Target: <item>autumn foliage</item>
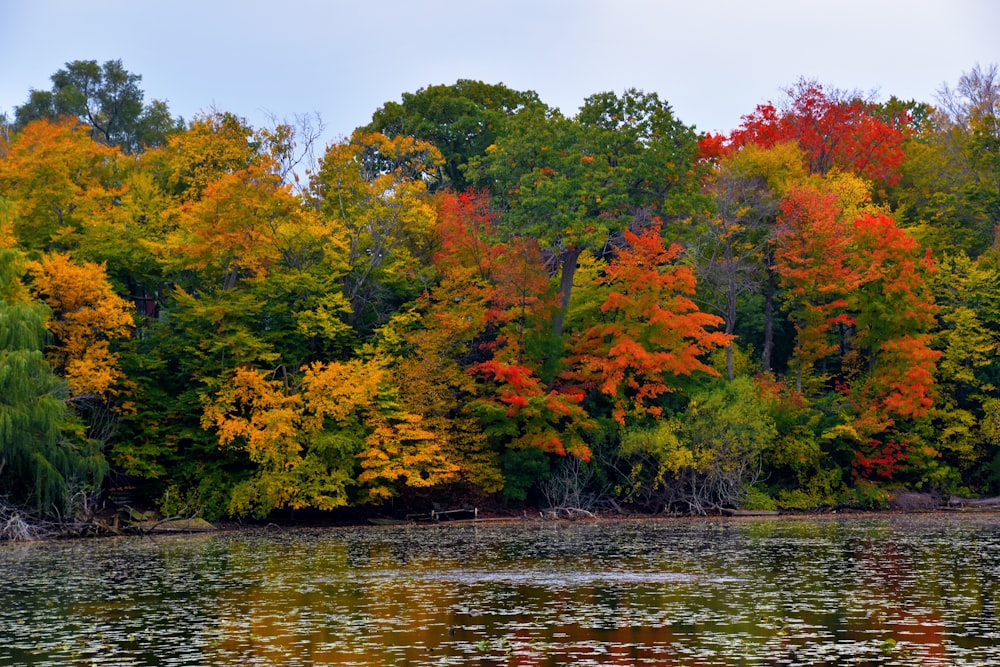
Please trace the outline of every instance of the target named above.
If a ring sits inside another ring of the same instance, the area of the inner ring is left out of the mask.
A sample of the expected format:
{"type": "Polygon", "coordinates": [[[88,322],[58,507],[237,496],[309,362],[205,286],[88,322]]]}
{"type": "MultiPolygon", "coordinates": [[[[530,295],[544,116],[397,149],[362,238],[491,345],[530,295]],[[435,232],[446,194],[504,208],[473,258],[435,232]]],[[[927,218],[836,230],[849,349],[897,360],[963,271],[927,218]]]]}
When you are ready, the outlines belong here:
{"type": "Polygon", "coordinates": [[[118,353],[112,347],[115,343],[130,336],[133,324],[132,306],[115,293],[106,276],[104,266],[91,263],[75,263],[66,254],[50,254],[29,265],[33,294],[51,309],[52,314],[47,324],[53,338],[46,355],[52,367],[66,376],[71,396],[118,394],[125,375],[119,367],[118,353]]]}
{"type": "Polygon", "coordinates": [[[567,377],[584,383],[611,398],[614,404],[613,417],[619,424],[625,425],[627,416],[662,415],[656,399],[673,389],[676,378],[700,372],[715,376],[719,373],[703,361],[707,352],[728,342],[730,338],[717,330],[722,321],[719,317],[701,312],[691,297],[695,292],[695,278],[689,267],[674,264],[682,250],[678,244],[665,248],[658,223],[638,234],[626,229],[624,236],[625,246],[618,251],[598,281],[611,289],[600,309],[602,322],[584,329],[574,343],[571,370],[566,373],[567,377]]]}
{"type": "MultiPolygon", "coordinates": [[[[908,116],[903,111],[887,117],[872,103],[855,94],[849,95],[828,90],[815,81],[801,80],[787,91],[787,105],[780,107],[770,103],[759,105],[754,112],[744,117],[741,126],[730,135],[727,142],[732,148],[752,144],[767,148],[789,140],[796,141],[802,149],[813,172],[823,174],[835,169],[859,175],[867,179],[893,184],[900,178],[899,171],[905,158],[903,143],[907,137],[908,116]]],[[[710,156],[719,152],[719,141],[703,141],[702,146],[703,155],[710,156]]]]}
{"type": "Polygon", "coordinates": [[[1000,274],[995,247],[994,139],[987,107],[935,114],[915,103],[878,103],[803,80],[790,87],[785,101],[760,105],[730,134],[700,135],[655,95],[633,90],[591,96],[573,117],[506,87],[440,86],[377,113],[376,120],[309,159],[317,135],[285,123],[258,130],[233,113],[212,111],[124,152],[72,117],[36,119],[5,134],[0,147],[0,312],[11,325],[0,331],[0,361],[9,390],[0,402],[0,491],[27,503],[63,492],[74,471],[96,485],[107,467],[163,512],[264,518],[282,510],[407,512],[447,504],[586,502],[588,507],[708,513],[752,502],[782,509],[875,504],[895,488],[1000,493],[1000,274]],[[42,490],[13,478],[3,459],[35,449],[54,458],[66,446],[76,452],[42,490]],[[489,92],[472,118],[449,111],[468,107],[470,91],[489,92]],[[40,409],[20,432],[10,419],[40,409]]]}

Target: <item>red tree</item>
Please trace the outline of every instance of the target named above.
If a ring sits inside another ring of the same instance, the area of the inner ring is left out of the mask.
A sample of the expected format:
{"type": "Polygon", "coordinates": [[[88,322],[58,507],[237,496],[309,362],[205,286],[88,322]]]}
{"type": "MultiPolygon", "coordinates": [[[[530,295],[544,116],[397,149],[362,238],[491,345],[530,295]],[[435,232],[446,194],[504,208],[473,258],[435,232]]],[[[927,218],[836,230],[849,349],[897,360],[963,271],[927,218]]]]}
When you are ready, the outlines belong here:
{"type": "Polygon", "coordinates": [[[775,256],[775,267],[786,290],[797,335],[796,351],[799,361],[807,368],[835,351],[838,345],[835,325],[854,325],[854,316],[849,310],[848,296],[865,280],[852,261],[852,237],[850,225],[842,219],[840,206],[835,195],[812,187],[802,186],[791,191],[781,205],[780,229],[775,256]]]}
{"type": "MultiPolygon", "coordinates": [[[[899,170],[904,160],[903,142],[907,138],[909,118],[905,110],[886,112],[877,105],[854,94],[825,90],[818,82],[802,80],[787,90],[788,102],[780,108],[771,103],[759,105],[753,113],[744,117],[741,126],[730,135],[727,148],[732,149],[748,144],[756,144],[765,148],[790,140],[796,140],[807,157],[811,171],[824,174],[834,169],[850,172],[871,180],[894,184],[899,178],[899,170]]],[[[718,150],[717,138],[710,137],[701,143],[703,154],[708,157],[718,150]]]]}

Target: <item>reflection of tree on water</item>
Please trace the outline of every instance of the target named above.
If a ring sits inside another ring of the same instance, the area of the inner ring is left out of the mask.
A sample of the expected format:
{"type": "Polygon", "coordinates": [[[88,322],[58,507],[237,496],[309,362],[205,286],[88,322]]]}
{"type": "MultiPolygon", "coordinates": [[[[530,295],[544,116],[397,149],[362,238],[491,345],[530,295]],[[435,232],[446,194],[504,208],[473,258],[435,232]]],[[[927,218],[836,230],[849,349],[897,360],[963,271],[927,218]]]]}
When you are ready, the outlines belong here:
{"type": "Polygon", "coordinates": [[[992,640],[1000,631],[990,596],[1000,565],[1000,534],[994,517],[923,517],[905,518],[671,520],[610,523],[475,525],[422,528],[344,529],[232,533],[0,550],[0,664],[128,664],[439,665],[550,666],[576,664],[738,665],[831,664],[976,666],[1000,663],[1000,650],[992,640]]]}

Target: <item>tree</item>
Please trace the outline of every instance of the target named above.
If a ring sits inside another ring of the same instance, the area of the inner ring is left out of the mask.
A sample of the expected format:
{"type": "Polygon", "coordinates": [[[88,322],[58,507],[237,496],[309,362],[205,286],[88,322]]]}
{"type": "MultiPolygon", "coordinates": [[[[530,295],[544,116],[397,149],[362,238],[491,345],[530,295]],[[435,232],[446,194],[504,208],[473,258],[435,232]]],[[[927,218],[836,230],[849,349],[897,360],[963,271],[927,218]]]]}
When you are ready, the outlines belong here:
{"type": "Polygon", "coordinates": [[[14,204],[9,200],[4,198],[0,198],[0,248],[12,248],[17,245],[17,240],[14,233],[14,204]]]}
{"type": "Polygon", "coordinates": [[[48,310],[44,305],[17,298],[25,293],[17,285],[19,268],[23,263],[17,252],[9,249],[0,249],[0,495],[9,497],[13,502],[28,502],[39,512],[47,513],[64,510],[68,501],[67,492],[71,484],[78,483],[89,489],[98,488],[108,467],[95,442],[75,436],[72,416],[64,399],[67,385],[52,372],[44,356],[45,326],[48,310]]]}
{"type": "Polygon", "coordinates": [[[440,280],[406,313],[398,315],[392,326],[380,332],[385,345],[398,360],[394,366],[403,405],[423,416],[422,425],[436,434],[436,439],[459,468],[459,479],[483,491],[493,492],[517,483],[501,474],[500,463],[511,452],[541,451],[586,456],[582,435],[590,426],[576,392],[568,393],[546,386],[539,373],[545,373],[535,348],[540,332],[547,331],[553,295],[537,247],[525,238],[502,243],[496,231],[496,217],[485,194],[468,192],[458,195],[446,191],[436,196],[438,207],[437,232],[440,248],[433,258],[440,280]]]}
{"type": "Polygon", "coordinates": [[[553,320],[553,333],[559,338],[570,302],[579,257],[586,248],[602,251],[610,235],[623,231],[636,217],[648,220],[651,215],[663,215],[672,220],[689,213],[698,200],[699,180],[694,164],[698,147],[693,130],[676,120],[669,105],[654,95],[631,89],[620,97],[607,93],[590,97],[573,120],[543,105],[532,105],[508,119],[494,144],[487,148],[485,155],[469,163],[478,184],[490,188],[503,213],[502,228],[506,235],[534,237],[550,256],[558,276],[562,305],[553,320]]]}
{"type": "Polygon", "coordinates": [[[275,509],[313,507],[324,511],[347,504],[352,498],[347,494],[355,486],[360,492],[352,499],[359,502],[380,502],[398,493],[399,486],[424,487],[451,481],[458,466],[446,460],[430,432],[420,428],[421,417],[399,409],[381,361],[377,360],[319,363],[303,368],[300,380],[276,378],[247,367],[237,368],[231,379],[216,392],[201,418],[204,426],[217,432],[220,445],[245,450],[256,466],[251,478],[235,486],[229,508],[232,514],[265,516],[275,509]]]}
{"type": "Polygon", "coordinates": [[[452,462],[458,466],[457,480],[489,494],[503,488],[505,481],[500,469],[499,448],[489,441],[479,420],[466,409],[467,404],[483,395],[482,387],[474,373],[469,372],[473,365],[496,354],[500,329],[508,319],[509,303],[501,303],[496,283],[498,272],[504,261],[505,246],[499,242],[496,233],[496,215],[486,194],[469,191],[459,194],[444,190],[435,196],[437,212],[436,234],[439,248],[432,259],[439,279],[414,305],[413,309],[397,314],[393,321],[380,332],[382,348],[394,355],[393,373],[401,402],[409,411],[422,415],[424,428],[432,431],[452,462]]]}
{"type": "MultiPolygon", "coordinates": [[[[701,196],[701,186],[706,173],[705,165],[699,163],[699,145],[693,128],[686,125],[675,115],[671,106],[656,94],[631,88],[618,95],[611,92],[598,93],[587,98],[575,119],[593,136],[591,149],[612,167],[613,179],[605,183],[616,196],[609,201],[607,195],[602,196],[602,203],[618,205],[619,213],[630,214],[645,222],[657,217],[666,225],[684,220],[692,214],[701,212],[709,203],[701,196]]],[[[684,225],[669,229],[670,233],[680,237],[684,235],[684,225]]]]}
{"type": "Polygon", "coordinates": [[[131,186],[112,219],[127,239],[131,230],[142,230],[132,254],[112,255],[141,267],[141,271],[125,271],[138,302],[145,307],[140,331],[121,358],[130,373],[133,411],[122,418],[123,437],[112,446],[112,460],[125,471],[151,480],[151,488],[203,510],[207,517],[226,515],[236,487],[251,478],[257,465],[240,447],[219,448],[218,439],[201,426],[203,404],[241,367],[295,370],[315,361],[348,358],[358,340],[348,324],[350,308],[343,294],[347,250],[335,230],[282,179],[287,147],[279,130],[271,139],[231,114],[218,113],[198,119],[189,130],[172,135],[166,147],[144,152],[138,161],[143,171],[129,180],[131,186]]]}
{"type": "Polygon", "coordinates": [[[863,381],[855,381],[848,392],[857,412],[855,429],[869,436],[868,444],[877,452],[873,458],[863,450],[855,458],[862,473],[891,477],[896,473],[895,448],[899,448],[899,458],[918,474],[923,474],[920,453],[935,459],[938,453],[926,447],[920,450],[919,429],[906,427],[928,418],[934,404],[936,364],[942,353],[931,348],[931,329],[936,326],[936,309],[927,278],[937,269],[930,258],[890,216],[869,214],[857,217],[853,223],[857,265],[870,269],[865,281],[851,297],[851,307],[857,314],[852,344],[856,352],[868,357],[861,367],[869,370],[863,381]],[[884,460],[874,467],[864,460],[884,460]]]}
{"type": "Polygon", "coordinates": [[[568,454],[589,461],[591,453],[583,435],[594,428],[594,422],[580,405],[585,395],[578,388],[548,389],[530,369],[522,365],[500,361],[494,359],[475,365],[475,371],[493,383],[494,390],[485,398],[474,400],[467,407],[483,423],[487,436],[507,440],[511,449],[535,449],[563,456],[568,454]]]}
{"type": "Polygon", "coordinates": [[[170,264],[177,262],[180,270],[210,276],[208,283],[215,282],[218,290],[232,290],[239,282],[262,279],[272,264],[278,260],[276,238],[278,230],[288,217],[297,215],[298,207],[282,189],[280,180],[263,166],[251,165],[245,169],[222,175],[207,186],[200,199],[188,203],[182,208],[177,229],[168,238],[163,251],[164,261],[170,264]]]}
{"type": "Polygon", "coordinates": [[[97,61],[75,61],[66,63],[66,68],[58,70],[51,78],[53,85],[50,91],[31,90],[28,101],[14,110],[18,129],[40,119],[54,120],[62,116],[79,117],[90,126],[93,138],[105,144],[119,147],[125,152],[134,153],[151,146],[162,145],[169,134],[183,128],[183,120],[171,118],[166,102],[155,100],[145,106],[143,102],[144,94],[139,87],[142,77],[125,69],[121,60],[110,60],[99,66],[97,61]]]}
{"type": "Polygon", "coordinates": [[[850,223],[841,216],[842,208],[836,194],[809,186],[803,186],[791,191],[781,205],[781,230],[775,255],[776,267],[782,285],[787,291],[787,299],[797,334],[796,357],[799,389],[804,378],[815,365],[838,349],[841,326],[849,327],[855,323],[854,315],[848,310],[848,295],[864,282],[864,278],[852,261],[850,223]]]}
{"type": "MultiPolygon", "coordinates": [[[[765,149],[751,144],[718,160],[717,167],[708,181],[707,188],[713,199],[714,211],[702,221],[702,234],[690,244],[698,277],[699,293],[725,321],[725,334],[735,335],[740,308],[750,296],[761,294],[764,298],[764,333],[762,347],[762,367],[765,372],[772,372],[774,302],[776,283],[773,254],[775,239],[779,229],[777,219],[781,199],[792,185],[807,179],[803,156],[796,143],[787,142],[765,149]]],[[[726,348],[726,367],[729,378],[734,379],[733,341],[726,348]]]]}
{"type": "Polygon", "coordinates": [[[778,434],[774,420],[770,415],[765,397],[750,378],[741,377],[724,383],[712,383],[693,395],[683,415],[645,427],[628,429],[622,439],[620,454],[630,465],[631,497],[650,503],[655,500],[664,508],[680,507],[691,513],[703,514],[725,508],[739,507],[753,485],[760,479],[765,453],[772,448],[778,434]]]}
{"type": "Polygon", "coordinates": [[[573,345],[570,369],[563,376],[593,387],[614,401],[614,420],[624,427],[627,417],[660,416],[663,410],[654,402],[663,394],[672,391],[675,378],[701,372],[711,376],[718,373],[701,359],[710,350],[727,344],[731,337],[714,329],[723,322],[716,316],[701,312],[691,298],[695,290],[695,279],[690,267],[675,265],[682,248],[678,245],[664,248],[659,225],[654,225],[640,234],[624,232],[626,244],[607,266],[600,281],[611,290],[594,319],[598,322],[580,332],[573,345]]]}
{"type": "Polygon", "coordinates": [[[426,427],[423,416],[405,411],[397,400],[398,391],[385,389],[381,395],[379,415],[372,423],[362,451],[358,454],[361,470],[357,478],[363,489],[362,502],[381,502],[398,495],[402,487],[427,489],[456,481],[463,465],[451,458],[452,452],[437,439],[435,431],[426,427]]]}
{"type": "Polygon", "coordinates": [[[52,314],[46,325],[54,337],[47,358],[53,369],[65,376],[69,387],[71,400],[80,401],[90,398],[102,399],[119,391],[123,375],[118,365],[118,355],[111,347],[111,342],[129,337],[133,323],[132,306],[114,292],[107,280],[103,266],[91,263],[76,264],[66,254],[53,254],[29,264],[32,291],[36,298],[47,305],[52,314]]]}
{"type": "Polygon", "coordinates": [[[859,94],[827,89],[817,82],[802,79],[786,90],[787,100],[782,108],[770,103],[758,106],[754,113],[744,117],[741,126],[729,136],[729,145],[734,149],[751,143],[767,148],[789,140],[798,142],[813,173],[826,174],[834,168],[856,174],[870,180],[891,184],[898,180],[900,167],[905,159],[903,144],[909,132],[909,116],[900,108],[897,113],[862,98],[859,94]]]}
{"type": "Polygon", "coordinates": [[[343,277],[343,291],[353,310],[352,324],[364,332],[387,322],[396,306],[419,293],[422,268],[430,264],[430,240],[436,214],[427,190],[426,177],[442,162],[440,152],[429,143],[400,135],[391,139],[383,135],[356,132],[350,141],[331,145],[311,183],[311,200],[331,229],[331,236],[345,247],[348,272],[343,277]]]}
{"type": "Polygon", "coordinates": [[[986,261],[975,262],[962,254],[938,258],[937,272],[930,277],[938,310],[938,324],[933,347],[941,352],[936,378],[940,389],[935,420],[934,441],[948,461],[965,474],[967,479],[975,479],[975,468],[991,457],[1000,441],[990,412],[996,404],[997,381],[1000,376],[997,361],[1000,351],[1000,274],[994,262],[986,261]]]}
{"type": "Polygon", "coordinates": [[[163,146],[145,153],[140,158],[143,164],[155,177],[162,190],[169,195],[179,197],[185,201],[200,198],[208,184],[224,174],[237,172],[265,159],[270,159],[264,149],[264,143],[245,119],[232,113],[215,110],[209,113],[198,115],[186,130],[171,135],[163,146]]]}
{"type": "MultiPolygon", "coordinates": [[[[477,352],[477,339],[484,329],[461,317],[461,313],[476,313],[475,305],[455,310],[453,298],[461,293],[456,283],[444,280],[436,295],[430,295],[419,304],[423,315],[401,314],[380,331],[380,348],[391,353],[391,381],[398,389],[398,400],[402,410],[421,417],[420,428],[431,435],[449,463],[454,465],[455,481],[481,492],[493,493],[503,488],[505,480],[500,470],[499,448],[489,442],[479,421],[465,406],[482,394],[476,377],[468,371],[468,358],[477,352]]],[[[467,303],[472,296],[463,294],[458,298],[467,303]]]]}
{"type": "Polygon", "coordinates": [[[995,64],[988,67],[977,67],[962,74],[955,89],[943,85],[937,96],[938,104],[922,131],[906,145],[908,157],[903,170],[904,180],[894,193],[905,224],[925,243],[940,253],[960,250],[974,258],[989,250],[996,251],[1000,237],[1000,147],[1000,71],[995,64]]]}
{"type": "Polygon", "coordinates": [[[775,253],[776,265],[797,331],[798,390],[811,371],[819,370],[819,377],[804,393],[816,397],[823,382],[836,390],[843,416],[825,431],[823,438],[850,452],[850,463],[860,477],[879,476],[892,479],[907,468],[916,476],[926,474],[926,463],[937,454],[920,443],[919,425],[927,419],[934,400],[934,372],[939,353],[930,347],[935,308],[926,278],[935,271],[933,261],[891,217],[870,204],[865,183],[850,175],[828,177],[821,187],[805,186],[792,190],[782,205],[783,226],[775,253]]]}
{"type": "Polygon", "coordinates": [[[106,219],[122,193],[119,174],[121,152],[114,148],[96,143],[89,137],[89,128],[73,119],[35,121],[24,127],[0,153],[0,186],[14,206],[13,233],[21,246],[30,250],[66,249],[75,247],[79,241],[78,236],[92,220],[106,219]]]}
{"type": "MultiPolygon", "coordinates": [[[[326,441],[310,449],[303,443],[318,432],[318,424],[312,423],[306,431],[302,396],[280,379],[248,367],[241,367],[235,370],[230,380],[220,387],[205,410],[202,420],[203,427],[217,432],[219,445],[246,451],[255,466],[254,475],[234,487],[227,509],[230,514],[265,517],[273,510],[285,507],[330,509],[347,504],[347,489],[352,480],[352,443],[326,441]]],[[[363,399],[372,386],[355,376],[358,401],[363,399]]],[[[354,406],[345,402],[344,412],[349,413],[354,406]]]]}
{"type": "Polygon", "coordinates": [[[487,84],[479,81],[461,79],[451,85],[435,85],[420,89],[413,93],[403,93],[401,102],[388,102],[373,114],[371,123],[360,129],[365,133],[379,133],[391,139],[402,136],[412,137],[430,143],[442,153],[443,160],[432,172],[432,192],[447,186],[460,193],[469,187],[470,181],[464,172],[470,158],[480,156],[494,142],[505,117],[518,113],[527,106],[538,103],[537,94],[532,91],[517,91],[500,84],[487,84]]]}

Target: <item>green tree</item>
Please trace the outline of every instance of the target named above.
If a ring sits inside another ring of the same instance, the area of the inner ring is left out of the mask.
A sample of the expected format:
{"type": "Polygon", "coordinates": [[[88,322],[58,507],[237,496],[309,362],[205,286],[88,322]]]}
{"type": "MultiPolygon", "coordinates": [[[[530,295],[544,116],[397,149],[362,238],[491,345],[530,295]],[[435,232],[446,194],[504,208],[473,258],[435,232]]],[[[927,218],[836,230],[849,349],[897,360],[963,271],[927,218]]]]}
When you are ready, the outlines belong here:
{"type": "Polygon", "coordinates": [[[427,178],[441,162],[441,153],[429,143],[404,136],[391,139],[383,135],[356,132],[350,141],[334,144],[329,147],[311,184],[310,201],[319,211],[332,239],[342,248],[348,268],[343,277],[343,292],[352,309],[352,324],[364,333],[386,323],[399,305],[418,295],[429,279],[425,270],[431,264],[433,231],[436,215],[427,187],[427,178]]]}
{"type": "Polygon", "coordinates": [[[527,106],[538,103],[537,94],[532,91],[517,91],[500,84],[489,84],[478,81],[462,79],[451,85],[434,85],[419,89],[414,93],[404,93],[400,102],[388,102],[375,112],[370,123],[361,130],[366,133],[379,133],[391,138],[399,136],[410,136],[434,145],[445,158],[432,173],[432,191],[448,186],[460,193],[471,184],[464,171],[470,158],[482,155],[488,146],[493,144],[506,116],[516,114],[527,106]]]}
{"type": "Polygon", "coordinates": [[[183,128],[183,119],[171,117],[166,103],[156,99],[147,105],[143,103],[144,94],[139,86],[142,77],[125,69],[121,60],[110,60],[101,65],[92,60],[70,62],[51,77],[53,85],[50,91],[30,90],[28,102],[15,108],[16,127],[22,128],[32,121],[43,119],[55,119],[61,116],[78,116],[92,128],[92,136],[102,143],[118,146],[126,152],[137,152],[147,147],[163,144],[169,134],[183,128]]]}
{"type": "Polygon", "coordinates": [[[1000,275],[995,263],[985,260],[976,262],[960,254],[939,258],[937,273],[930,277],[938,309],[938,325],[933,346],[941,352],[936,378],[941,390],[935,417],[934,443],[942,452],[945,461],[962,472],[968,481],[977,482],[976,468],[994,456],[1000,444],[1000,433],[996,428],[997,386],[1000,381],[1000,368],[997,364],[1000,348],[1000,275]]]}
{"type": "Polygon", "coordinates": [[[627,431],[623,437],[620,453],[631,467],[632,498],[701,514],[727,507],[738,507],[751,488],[762,476],[764,454],[772,447],[778,435],[766,398],[750,378],[739,377],[734,380],[711,384],[694,394],[683,413],[652,426],[644,426],[627,431]]]}
{"type": "MultiPolygon", "coordinates": [[[[771,372],[774,341],[774,303],[777,277],[774,270],[774,244],[779,228],[777,219],[781,199],[792,184],[806,180],[807,176],[803,153],[794,142],[784,142],[767,149],[751,144],[722,158],[708,181],[707,189],[713,198],[714,210],[699,225],[700,235],[690,243],[689,254],[694,257],[700,295],[725,320],[725,334],[735,335],[741,310],[745,311],[752,296],[763,296],[764,315],[761,366],[765,372],[771,372]]],[[[734,340],[726,347],[726,369],[730,380],[734,377],[734,340]]]]}
{"type": "Polygon", "coordinates": [[[977,67],[962,74],[955,89],[945,86],[939,91],[936,109],[907,146],[907,159],[903,166],[903,179],[899,188],[893,189],[894,203],[905,226],[911,229],[919,241],[940,253],[961,251],[974,258],[989,250],[997,250],[1000,219],[1000,80],[1000,69],[994,64],[988,67],[977,67]]]}
{"type": "Polygon", "coordinates": [[[67,389],[65,382],[53,373],[44,356],[48,310],[44,305],[17,298],[24,293],[17,285],[22,265],[17,251],[0,248],[0,494],[18,503],[26,502],[42,513],[61,511],[67,506],[67,492],[71,485],[80,484],[92,490],[99,486],[106,471],[106,463],[96,443],[79,437],[66,401],[67,389]]]}

